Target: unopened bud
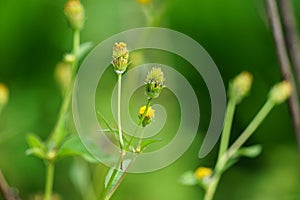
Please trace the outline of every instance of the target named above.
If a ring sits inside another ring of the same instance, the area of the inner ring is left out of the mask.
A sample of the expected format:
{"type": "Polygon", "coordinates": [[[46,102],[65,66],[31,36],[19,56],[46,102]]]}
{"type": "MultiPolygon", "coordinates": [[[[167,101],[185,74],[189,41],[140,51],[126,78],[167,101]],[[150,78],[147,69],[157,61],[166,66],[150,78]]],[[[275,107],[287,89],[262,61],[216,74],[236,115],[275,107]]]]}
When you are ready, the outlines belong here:
{"type": "Polygon", "coordinates": [[[69,0],[65,5],[64,10],[66,17],[70,26],[73,30],[80,30],[83,28],[85,17],[84,9],[80,1],[78,0],[69,0]]]}
{"type": "Polygon", "coordinates": [[[113,59],[112,64],[114,67],[116,73],[118,74],[122,74],[125,72],[128,65],[129,57],[129,53],[126,47],[126,43],[122,42],[118,42],[120,43],[115,43],[113,47],[113,59]]]}
{"type": "Polygon", "coordinates": [[[71,63],[66,62],[62,61],[56,65],[55,72],[55,78],[59,85],[63,94],[65,93],[70,84],[72,76],[71,67],[71,63]]]}
{"type": "Polygon", "coordinates": [[[230,98],[234,98],[236,101],[236,103],[240,103],[244,97],[245,97],[248,95],[252,85],[253,77],[249,72],[245,71],[243,71],[231,81],[229,88],[229,94],[230,98]]]}
{"type": "Polygon", "coordinates": [[[292,88],[291,84],[287,81],[283,81],[277,84],[272,87],[269,93],[269,97],[271,101],[272,101],[276,104],[279,104],[283,102],[290,97],[290,96],[292,92],[292,88]]]}
{"type": "Polygon", "coordinates": [[[164,82],[165,80],[164,75],[161,69],[162,68],[153,67],[150,72],[148,72],[146,79],[145,85],[146,87],[146,93],[149,98],[157,98],[161,92],[164,87],[165,87],[164,82]]]}

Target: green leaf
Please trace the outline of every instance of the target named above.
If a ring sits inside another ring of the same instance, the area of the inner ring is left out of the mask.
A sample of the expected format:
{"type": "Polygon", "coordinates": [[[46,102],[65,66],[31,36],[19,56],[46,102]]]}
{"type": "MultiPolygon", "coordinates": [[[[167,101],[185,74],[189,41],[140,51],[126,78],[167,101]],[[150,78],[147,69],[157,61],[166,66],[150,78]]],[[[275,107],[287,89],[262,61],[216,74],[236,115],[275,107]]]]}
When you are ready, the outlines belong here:
{"type": "Polygon", "coordinates": [[[45,148],[44,144],[39,137],[33,134],[29,134],[26,139],[27,139],[27,144],[28,142],[29,147],[34,148],[45,148]]]}
{"type": "Polygon", "coordinates": [[[253,145],[253,146],[241,148],[237,151],[236,156],[239,157],[243,156],[251,158],[255,158],[256,157],[260,154],[261,154],[262,150],[262,146],[260,145],[253,145]]]}
{"type": "Polygon", "coordinates": [[[178,180],[180,184],[190,186],[196,185],[198,184],[198,180],[195,178],[194,173],[193,171],[189,171],[185,172],[182,176],[180,176],[179,180],[178,180]]]}
{"type": "Polygon", "coordinates": [[[93,43],[91,42],[87,42],[82,44],[81,44],[79,49],[78,56],[78,60],[79,60],[93,47],[93,43]]]}
{"type": "Polygon", "coordinates": [[[146,139],[142,140],[141,145],[141,152],[147,147],[151,144],[153,144],[153,143],[161,141],[163,139],[157,138],[153,139],[146,139]]]}
{"type": "MultiPolygon", "coordinates": [[[[116,169],[112,168],[111,167],[107,174],[105,178],[105,188],[109,187],[109,191],[114,187],[125,172],[121,170],[117,170],[116,174],[114,178],[114,179],[110,185],[108,185],[110,180],[113,173],[116,169]]],[[[122,165],[123,169],[127,169],[131,162],[131,160],[129,159],[127,159],[123,161],[122,165]]]]}
{"type": "Polygon", "coordinates": [[[43,159],[46,158],[46,149],[45,145],[38,136],[34,135],[35,134],[31,134],[27,136],[27,142],[30,148],[25,152],[27,156],[28,155],[34,155],[39,158],[43,159]]]}
{"type": "Polygon", "coordinates": [[[94,163],[98,163],[99,161],[97,160],[90,154],[82,143],[79,137],[76,135],[77,136],[72,136],[67,139],[62,145],[59,149],[57,155],[60,158],[71,156],[79,156],[86,160],[88,162],[94,163]]]}

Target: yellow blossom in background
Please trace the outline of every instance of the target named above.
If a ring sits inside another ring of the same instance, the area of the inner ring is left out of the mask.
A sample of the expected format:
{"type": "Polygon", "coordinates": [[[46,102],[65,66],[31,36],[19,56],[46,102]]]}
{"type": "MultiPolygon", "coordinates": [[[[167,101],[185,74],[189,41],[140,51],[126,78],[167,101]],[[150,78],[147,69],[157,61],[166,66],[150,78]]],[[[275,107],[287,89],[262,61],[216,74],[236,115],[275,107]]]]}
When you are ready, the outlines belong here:
{"type": "Polygon", "coordinates": [[[9,91],[6,85],[1,83],[0,84],[0,107],[1,107],[5,106],[8,101],[9,97],[9,91]]]}
{"type": "Polygon", "coordinates": [[[212,169],[204,167],[200,167],[195,171],[194,176],[198,179],[202,179],[208,177],[210,177],[211,176],[213,172],[212,169]]]}
{"type": "Polygon", "coordinates": [[[151,0],[137,0],[138,3],[141,4],[145,5],[151,3],[151,0]]]}

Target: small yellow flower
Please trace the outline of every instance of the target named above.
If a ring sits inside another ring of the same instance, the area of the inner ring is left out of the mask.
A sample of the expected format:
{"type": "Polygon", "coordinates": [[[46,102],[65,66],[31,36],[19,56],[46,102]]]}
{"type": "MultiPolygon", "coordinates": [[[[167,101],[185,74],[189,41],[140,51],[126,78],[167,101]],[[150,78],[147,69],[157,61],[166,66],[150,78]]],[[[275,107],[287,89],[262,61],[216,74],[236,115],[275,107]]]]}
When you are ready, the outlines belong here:
{"type": "Polygon", "coordinates": [[[0,107],[1,107],[5,106],[8,101],[9,97],[9,91],[6,85],[5,85],[1,83],[0,84],[0,107]]]}
{"type": "MultiPolygon", "coordinates": [[[[155,110],[154,110],[149,106],[144,118],[142,122],[142,124],[144,127],[149,124],[150,124],[152,120],[154,117],[155,110]]],[[[139,111],[139,118],[141,119],[146,109],[146,106],[142,106],[139,111]]]]}
{"type": "Polygon", "coordinates": [[[146,5],[150,3],[152,1],[150,0],[137,0],[137,2],[143,5],[146,5]]]}
{"type": "Polygon", "coordinates": [[[211,176],[213,172],[212,169],[204,167],[200,167],[194,172],[194,176],[198,179],[201,180],[203,179],[211,176]]]}
{"type": "MultiPolygon", "coordinates": [[[[154,110],[150,107],[149,106],[146,114],[145,117],[152,118],[154,117],[154,114],[155,110],[154,110]]],[[[142,115],[144,114],[146,107],[147,106],[142,106],[139,111],[139,114],[142,115]]]]}

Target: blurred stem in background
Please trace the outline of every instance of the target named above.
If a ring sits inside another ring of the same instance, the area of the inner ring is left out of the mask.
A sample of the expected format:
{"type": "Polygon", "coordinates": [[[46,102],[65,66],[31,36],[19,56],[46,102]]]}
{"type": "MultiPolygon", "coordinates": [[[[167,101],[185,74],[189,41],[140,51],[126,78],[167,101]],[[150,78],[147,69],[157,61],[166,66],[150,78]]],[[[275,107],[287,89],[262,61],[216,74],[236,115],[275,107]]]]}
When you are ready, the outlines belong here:
{"type": "Polygon", "coordinates": [[[283,78],[287,80],[292,84],[293,92],[289,101],[289,105],[291,112],[294,128],[296,135],[299,148],[300,146],[300,102],[299,98],[300,80],[300,54],[299,40],[297,34],[296,21],[294,16],[292,7],[291,0],[280,0],[283,21],[282,23],[280,19],[280,15],[278,10],[278,6],[276,0],[266,0],[267,10],[268,15],[271,26],[276,48],[277,55],[280,63],[280,67],[282,74],[283,78]],[[285,28],[285,33],[283,32],[281,22],[285,28]],[[289,53],[293,64],[292,66],[289,57],[289,53]],[[297,77],[298,83],[295,81],[295,77],[297,77]],[[287,46],[285,42],[286,37],[287,46]],[[296,74],[295,76],[294,71],[296,74]]]}

